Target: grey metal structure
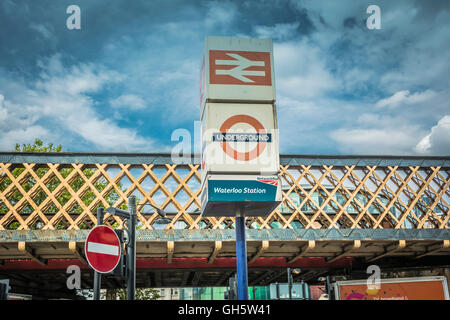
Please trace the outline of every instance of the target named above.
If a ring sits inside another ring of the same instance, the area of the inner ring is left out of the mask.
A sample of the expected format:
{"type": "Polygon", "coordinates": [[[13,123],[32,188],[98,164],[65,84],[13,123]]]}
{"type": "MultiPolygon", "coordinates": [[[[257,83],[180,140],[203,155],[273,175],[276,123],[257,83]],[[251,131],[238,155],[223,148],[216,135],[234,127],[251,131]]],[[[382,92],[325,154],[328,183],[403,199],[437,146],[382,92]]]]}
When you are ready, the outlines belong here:
{"type": "MultiPolygon", "coordinates": [[[[68,152],[62,153],[0,152],[0,163],[12,163],[16,164],[27,163],[37,163],[70,164],[74,163],[89,164],[97,163],[116,164],[173,164],[172,155],[165,153],[135,153],[74,153],[68,152]]],[[[366,166],[437,166],[445,168],[450,168],[450,156],[393,156],[389,155],[383,156],[361,155],[302,155],[280,154],[280,161],[281,165],[308,165],[317,166],[328,165],[341,166],[345,165],[366,166]]],[[[193,154],[189,156],[183,156],[178,164],[200,164],[200,154],[193,154]]]]}
{"type": "MultiPolygon", "coordinates": [[[[84,242],[91,228],[97,224],[97,207],[125,206],[130,195],[137,194],[140,200],[138,206],[155,205],[167,212],[167,224],[157,224],[160,213],[137,210],[136,253],[137,262],[136,287],[175,287],[223,285],[235,270],[236,245],[235,222],[232,218],[201,217],[198,185],[201,177],[199,155],[188,156],[184,166],[173,162],[170,154],[74,153],[22,153],[0,152],[0,277],[11,277],[12,288],[21,288],[23,293],[44,292],[49,296],[58,290],[59,298],[67,294],[64,277],[55,274],[64,275],[66,265],[77,264],[82,268],[82,288],[93,288],[93,278],[84,256],[84,242]]],[[[281,155],[281,176],[283,183],[283,203],[266,218],[245,218],[246,230],[249,286],[285,281],[286,268],[302,268],[301,280],[313,279],[331,270],[343,270],[353,263],[385,264],[386,268],[437,265],[445,268],[450,254],[450,215],[449,211],[450,157],[281,155]]],[[[105,213],[104,224],[120,229],[126,226],[126,218],[105,213]]],[[[106,276],[101,279],[103,288],[121,287],[117,280],[106,276]]]]}

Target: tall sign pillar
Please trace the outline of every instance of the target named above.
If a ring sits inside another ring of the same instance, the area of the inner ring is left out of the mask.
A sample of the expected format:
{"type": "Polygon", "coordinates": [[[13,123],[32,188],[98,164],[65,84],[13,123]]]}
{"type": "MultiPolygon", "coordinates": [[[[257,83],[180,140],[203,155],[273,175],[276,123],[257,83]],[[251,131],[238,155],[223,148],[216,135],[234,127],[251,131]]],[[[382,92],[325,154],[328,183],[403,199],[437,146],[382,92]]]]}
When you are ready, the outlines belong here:
{"type": "Polygon", "coordinates": [[[247,265],[245,231],[245,216],[266,216],[276,208],[281,201],[281,183],[279,177],[279,152],[273,59],[273,45],[271,39],[260,39],[217,37],[207,37],[202,65],[200,89],[202,157],[201,161],[202,177],[201,199],[203,216],[226,216],[235,218],[237,267],[238,300],[248,300],[247,265]]]}

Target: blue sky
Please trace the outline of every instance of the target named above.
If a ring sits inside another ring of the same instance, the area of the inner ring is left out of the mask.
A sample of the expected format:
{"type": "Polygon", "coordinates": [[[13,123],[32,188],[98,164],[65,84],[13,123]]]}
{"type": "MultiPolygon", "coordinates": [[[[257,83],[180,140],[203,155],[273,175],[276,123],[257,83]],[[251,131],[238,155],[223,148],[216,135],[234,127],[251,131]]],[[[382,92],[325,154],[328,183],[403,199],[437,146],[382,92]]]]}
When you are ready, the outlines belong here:
{"type": "Polygon", "coordinates": [[[0,151],[11,151],[16,143],[30,143],[36,138],[62,145],[65,150],[76,152],[169,152],[178,143],[171,140],[172,132],[181,128],[191,132],[193,138],[194,122],[199,120],[199,77],[205,37],[209,35],[223,36],[273,38],[274,51],[278,120],[280,131],[280,152],[300,154],[371,154],[450,155],[450,3],[446,1],[192,1],[98,1],[70,0],[35,1],[1,0],[0,5],[0,151]],[[375,3],[381,8],[381,30],[370,30],[366,27],[367,7],[375,3]],[[74,4],[81,8],[81,30],[70,30],[66,27],[67,7],[74,4]]]}

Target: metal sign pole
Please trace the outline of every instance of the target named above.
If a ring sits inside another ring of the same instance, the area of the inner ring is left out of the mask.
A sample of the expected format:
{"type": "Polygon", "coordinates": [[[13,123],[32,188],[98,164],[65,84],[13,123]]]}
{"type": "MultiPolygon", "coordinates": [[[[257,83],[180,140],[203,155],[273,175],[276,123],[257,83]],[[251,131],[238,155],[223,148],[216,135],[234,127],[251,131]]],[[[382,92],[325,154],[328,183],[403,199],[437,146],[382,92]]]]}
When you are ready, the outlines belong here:
{"type": "Polygon", "coordinates": [[[129,241],[127,247],[128,251],[127,252],[127,300],[135,300],[136,280],[136,225],[137,221],[136,208],[136,197],[133,195],[128,198],[128,202],[130,217],[127,222],[129,237],[129,241]]]}
{"type": "Polygon", "coordinates": [[[236,222],[236,247],[237,269],[237,282],[238,300],[248,300],[248,279],[247,256],[246,238],[245,231],[245,215],[243,209],[237,211],[235,220],[236,222]]]}
{"type": "MultiPolygon", "coordinates": [[[[98,300],[100,299],[101,279],[101,273],[94,271],[94,285],[93,292],[94,290],[93,296],[93,300],[98,300]]],[[[104,212],[104,208],[100,206],[97,210],[97,226],[103,224],[104,212]]]]}
{"type": "Polygon", "coordinates": [[[291,268],[289,268],[287,269],[288,277],[288,284],[289,296],[289,300],[292,300],[292,289],[293,283],[292,272],[291,268]]]}

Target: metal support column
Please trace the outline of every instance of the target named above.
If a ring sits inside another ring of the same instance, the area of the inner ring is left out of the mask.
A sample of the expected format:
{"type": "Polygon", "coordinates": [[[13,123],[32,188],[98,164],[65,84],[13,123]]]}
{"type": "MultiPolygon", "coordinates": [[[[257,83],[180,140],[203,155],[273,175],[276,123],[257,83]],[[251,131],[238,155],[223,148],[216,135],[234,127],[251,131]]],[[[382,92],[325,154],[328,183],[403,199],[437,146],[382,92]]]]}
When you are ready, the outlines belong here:
{"type": "Polygon", "coordinates": [[[306,294],[306,285],[304,281],[305,280],[301,280],[302,296],[302,300],[306,300],[307,299],[306,294]]]}
{"type": "Polygon", "coordinates": [[[127,221],[127,225],[129,236],[129,241],[127,247],[127,300],[135,300],[136,280],[136,225],[137,221],[136,208],[136,198],[133,194],[128,199],[128,205],[129,209],[130,217],[127,221]]]}
{"type": "MultiPolygon", "coordinates": [[[[98,300],[100,299],[101,281],[101,273],[94,271],[94,277],[93,300],[98,300]]],[[[101,225],[103,224],[104,212],[104,208],[100,206],[97,210],[97,226],[101,225]]]]}
{"type": "Polygon", "coordinates": [[[275,285],[276,287],[276,300],[279,300],[280,298],[280,291],[279,284],[277,281],[275,285]]]}
{"type": "Polygon", "coordinates": [[[289,296],[289,300],[292,300],[292,293],[293,279],[292,272],[291,268],[287,268],[288,280],[288,286],[289,296]]]}
{"type": "Polygon", "coordinates": [[[247,256],[247,251],[245,229],[245,216],[243,210],[238,210],[235,217],[236,225],[236,247],[237,269],[237,274],[238,300],[248,300],[248,279],[247,256]]]}
{"type": "Polygon", "coordinates": [[[332,295],[331,289],[332,291],[330,277],[329,275],[327,276],[326,277],[326,290],[328,295],[328,299],[330,300],[334,300],[334,297],[332,295]]]}

